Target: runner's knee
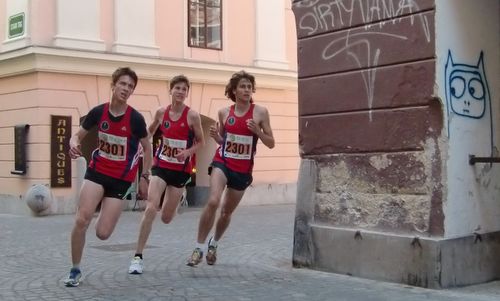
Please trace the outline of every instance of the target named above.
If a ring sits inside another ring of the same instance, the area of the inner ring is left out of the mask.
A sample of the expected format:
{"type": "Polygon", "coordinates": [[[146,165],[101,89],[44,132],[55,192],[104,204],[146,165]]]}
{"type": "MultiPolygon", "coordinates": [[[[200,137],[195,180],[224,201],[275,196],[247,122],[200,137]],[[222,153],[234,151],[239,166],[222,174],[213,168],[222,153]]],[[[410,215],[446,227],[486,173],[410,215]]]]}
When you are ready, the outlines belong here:
{"type": "Polygon", "coordinates": [[[220,218],[223,219],[230,219],[232,214],[232,212],[228,212],[230,211],[223,209],[225,208],[222,208],[220,214],[220,218]]]}
{"type": "Polygon", "coordinates": [[[75,227],[80,230],[86,230],[90,224],[91,218],[81,214],[79,214],[76,216],[75,223],[75,227]]]}
{"type": "Polygon", "coordinates": [[[174,216],[174,214],[170,213],[163,213],[161,218],[163,223],[168,224],[171,222],[174,216]]]}
{"type": "Polygon", "coordinates": [[[96,236],[101,240],[107,240],[111,235],[112,231],[111,231],[104,229],[96,229],[96,236]]]}
{"type": "Polygon", "coordinates": [[[216,211],[218,209],[219,203],[219,199],[211,197],[210,197],[207,203],[206,208],[211,211],[216,211]]]}
{"type": "Polygon", "coordinates": [[[157,211],[157,210],[156,206],[149,202],[145,210],[144,214],[144,218],[149,221],[155,220],[154,219],[156,215],[157,211]]]}

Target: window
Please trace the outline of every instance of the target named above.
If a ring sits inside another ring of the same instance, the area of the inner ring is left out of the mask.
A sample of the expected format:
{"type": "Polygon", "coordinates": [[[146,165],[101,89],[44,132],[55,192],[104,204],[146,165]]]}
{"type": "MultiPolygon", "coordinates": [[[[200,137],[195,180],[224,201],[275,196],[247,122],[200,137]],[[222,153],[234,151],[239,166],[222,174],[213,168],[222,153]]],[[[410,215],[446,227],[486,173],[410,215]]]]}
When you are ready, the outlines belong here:
{"type": "Polygon", "coordinates": [[[189,12],[189,31],[188,35],[190,47],[195,47],[213,49],[222,49],[222,23],[221,4],[221,0],[188,0],[189,12]]]}

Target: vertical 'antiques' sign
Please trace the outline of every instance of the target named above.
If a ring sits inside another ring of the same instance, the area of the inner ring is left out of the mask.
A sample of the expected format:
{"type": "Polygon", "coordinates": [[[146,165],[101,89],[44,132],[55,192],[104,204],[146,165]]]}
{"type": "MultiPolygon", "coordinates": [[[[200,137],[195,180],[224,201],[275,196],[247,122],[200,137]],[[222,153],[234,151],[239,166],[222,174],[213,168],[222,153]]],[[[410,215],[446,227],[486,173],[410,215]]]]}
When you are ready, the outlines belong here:
{"type": "Polygon", "coordinates": [[[71,135],[71,116],[61,116],[51,115],[51,187],[71,187],[71,159],[68,153],[69,151],[69,142],[71,135]]]}
{"type": "Polygon", "coordinates": [[[27,134],[30,126],[27,124],[19,124],[15,126],[14,131],[15,163],[15,170],[11,171],[11,174],[21,175],[25,175],[27,171],[27,157],[26,153],[27,143],[27,134]]]}

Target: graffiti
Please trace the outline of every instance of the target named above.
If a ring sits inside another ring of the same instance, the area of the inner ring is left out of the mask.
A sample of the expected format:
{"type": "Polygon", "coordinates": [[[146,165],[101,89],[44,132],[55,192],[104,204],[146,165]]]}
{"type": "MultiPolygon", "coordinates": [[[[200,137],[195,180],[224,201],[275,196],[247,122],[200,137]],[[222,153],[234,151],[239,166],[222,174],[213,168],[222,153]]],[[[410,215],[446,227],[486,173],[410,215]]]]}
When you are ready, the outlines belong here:
{"type": "Polygon", "coordinates": [[[367,94],[370,121],[372,121],[372,112],[371,110],[373,103],[375,83],[377,69],[372,67],[378,66],[378,62],[380,55],[380,49],[375,49],[373,56],[370,41],[368,38],[358,39],[363,36],[367,37],[377,35],[389,37],[402,40],[406,40],[406,36],[397,35],[381,32],[364,32],[353,34],[348,31],[346,36],[332,41],[323,49],[322,57],[324,60],[328,60],[343,52],[347,51],[348,56],[351,57],[359,68],[363,67],[361,60],[356,53],[350,50],[350,48],[355,48],[359,46],[364,46],[366,51],[366,57],[367,67],[371,70],[362,71],[361,74],[365,90],[367,94]],[[358,38],[351,42],[350,38],[358,38]],[[335,47],[340,43],[340,47],[335,47]]]}
{"type": "MultiPolygon", "coordinates": [[[[312,35],[320,31],[334,30],[337,23],[339,27],[351,27],[356,17],[360,17],[362,24],[367,24],[390,19],[393,24],[399,21],[401,16],[410,15],[411,24],[413,25],[415,16],[413,13],[420,10],[418,4],[413,0],[399,0],[395,6],[394,0],[374,0],[370,1],[354,0],[347,1],[343,0],[337,0],[326,3],[322,3],[318,0],[301,1],[294,5],[298,7],[309,8],[309,11],[300,18],[298,25],[299,29],[306,31],[306,35],[312,35]]],[[[428,41],[430,41],[430,32],[428,22],[425,16],[420,15],[419,18],[428,41]]],[[[381,28],[385,25],[385,22],[381,22],[377,25],[381,28]]]]}
{"type": "MultiPolygon", "coordinates": [[[[421,10],[414,0],[374,0],[370,1],[352,0],[348,1],[338,0],[328,2],[316,0],[309,0],[294,4],[298,7],[307,8],[307,12],[300,17],[298,26],[301,30],[305,30],[307,35],[312,35],[322,31],[332,30],[336,27],[350,27],[354,25],[355,18],[361,19],[362,24],[365,24],[365,31],[358,31],[353,34],[349,28],[344,36],[333,40],[326,45],[322,53],[322,59],[326,61],[330,60],[341,54],[346,53],[354,62],[358,69],[367,68],[361,72],[363,84],[366,94],[370,121],[372,121],[372,111],[378,62],[382,54],[382,49],[372,47],[371,39],[389,38],[398,41],[408,40],[407,36],[389,33],[381,30],[388,24],[409,20],[413,27],[416,15],[412,14],[421,10]],[[381,21],[377,25],[369,24],[377,21],[381,21]],[[410,15],[404,19],[400,17],[410,15]],[[392,19],[388,21],[381,20],[392,19]]],[[[431,41],[431,33],[429,23],[426,15],[418,14],[422,30],[428,43],[431,41]]]]}
{"type": "MultiPolygon", "coordinates": [[[[484,61],[484,55],[482,50],[476,65],[471,65],[460,63],[455,63],[451,52],[449,49],[447,61],[445,67],[445,93],[447,104],[448,126],[448,138],[450,135],[450,125],[454,116],[463,117],[462,119],[476,119],[474,120],[484,119],[485,116],[489,118],[484,122],[489,122],[490,136],[489,146],[493,153],[493,131],[492,116],[490,92],[486,76],[484,61]]],[[[461,122],[459,120],[454,122],[461,122]]]]}
{"type": "Polygon", "coordinates": [[[455,64],[450,50],[445,68],[445,81],[446,95],[449,106],[454,113],[466,117],[479,119],[484,116],[486,104],[487,87],[487,83],[484,71],[483,53],[481,52],[478,62],[476,66],[461,64],[455,64]]]}

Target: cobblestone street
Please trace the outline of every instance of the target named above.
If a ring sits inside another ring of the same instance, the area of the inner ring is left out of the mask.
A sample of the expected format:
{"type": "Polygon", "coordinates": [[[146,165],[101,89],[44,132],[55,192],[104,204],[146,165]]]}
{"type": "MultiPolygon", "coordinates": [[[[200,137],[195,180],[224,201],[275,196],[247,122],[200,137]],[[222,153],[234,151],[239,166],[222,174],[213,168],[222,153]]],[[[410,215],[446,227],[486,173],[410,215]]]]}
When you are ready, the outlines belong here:
{"type": "Polygon", "coordinates": [[[81,266],[84,276],[81,286],[74,288],[65,288],[62,282],[70,268],[69,249],[69,235],[73,220],[73,215],[37,217],[0,214],[0,245],[3,258],[0,273],[0,300],[205,300],[367,300],[374,301],[401,300],[405,301],[436,300],[500,300],[500,284],[494,283],[453,290],[430,290],[397,284],[380,282],[341,275],[291,267],[294,209],[293,205],[275,206],[243,206],[237,209],[227,233],[219,245],[217,265],[209,266],[204,263],[194,269],[184,264],[194,247],[198,219],[201,209],[188,208],[169,225],[163,225],[158,217],[144,253],[145,271],[143,275],[129,275],[127,271],[130,260],[133,255],[141,212],[124,212],[114,233],[108,241],[100,241],[95,237],[93,223],[89,228],[84,256],[81,266]]]}

